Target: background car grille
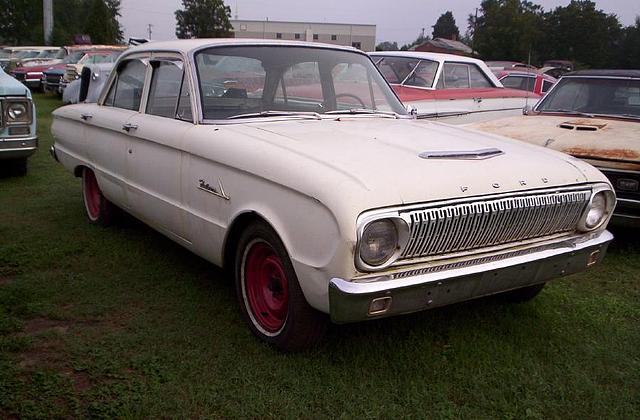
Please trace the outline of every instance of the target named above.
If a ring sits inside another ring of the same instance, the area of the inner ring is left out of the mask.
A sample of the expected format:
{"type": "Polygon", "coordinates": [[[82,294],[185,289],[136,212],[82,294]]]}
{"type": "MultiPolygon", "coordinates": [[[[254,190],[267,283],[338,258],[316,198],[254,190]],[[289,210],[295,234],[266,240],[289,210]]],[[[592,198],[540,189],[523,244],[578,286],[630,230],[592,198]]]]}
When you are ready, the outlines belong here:
{"type": "Polygon", "coordinates": [[[62,77],[63,76],[57,75],[59,74],[51,75],[47,74],[46,76],[46,80],[49,85],[57,85],[59,84],[62,77]]]}
{"type": "Polygon", "coordinates": [[[16,79],[20,81],[24,81],[26,78],[26,73],[15,73],[13,74],[16,79]]]}
{"type": "Polygon", "coordinates": [[[410,221],[410,238],[400,258],[407,259],[430,256],[505,244],[575,230],[582,214],[590,198],[591,190],[560,191],[492,199],[400,212],[400,214],[410,221]]]}

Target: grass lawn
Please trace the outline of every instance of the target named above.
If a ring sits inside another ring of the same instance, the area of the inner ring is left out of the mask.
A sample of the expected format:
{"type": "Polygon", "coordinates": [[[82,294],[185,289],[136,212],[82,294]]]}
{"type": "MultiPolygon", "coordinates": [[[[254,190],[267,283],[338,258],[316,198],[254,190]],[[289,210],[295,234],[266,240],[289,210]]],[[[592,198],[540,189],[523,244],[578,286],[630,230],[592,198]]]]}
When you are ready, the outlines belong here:
{"type": "Polygon", "coordinates": [[[51,111],[61,103],[55,98],[36,94],[40,149],[30,160],[26,178],[0,178],[0,418],[101,417],[296,417],[395,418],[399,417],[470,418],[640,418],[640,232],[618,233],[604,264],[588,272],[551,283],[533,302],[520,305],[504,305],[491,298],[377,322],[331,327],[320,349],[303,355],[282,355],[255,339],[244,324],[235,300],[233,285],[221,271],[138,222],[128,219],[112,229],[90,225],[85,218],[79,181],[49,157],[51,111]]]}

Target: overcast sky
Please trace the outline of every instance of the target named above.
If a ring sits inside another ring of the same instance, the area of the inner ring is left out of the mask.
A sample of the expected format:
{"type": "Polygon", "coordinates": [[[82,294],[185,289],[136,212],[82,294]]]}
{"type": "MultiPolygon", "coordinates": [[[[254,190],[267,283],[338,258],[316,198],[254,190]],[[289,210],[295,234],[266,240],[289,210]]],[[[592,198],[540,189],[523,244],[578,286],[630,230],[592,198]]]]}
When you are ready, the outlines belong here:
{"type": "MultiPolygon", "coordinates": [[[[442,13],[451,10],[462,33],[466,31],[468,15],[473,13],[481,0],[452,0],[444,1],[422,0],[311,0],[227,0],[224,2],[232,8],[232,18],[237,14],[240,19],[298,21],[347,23],[364,23],[377,25],[377,42],[386,41],[397,41],[400,45],[413,41],[424,27],[426,35],[431,35],[431,27],[442,13]]],[[[175,38],[175,11],[183,6],[180,0],[122,0],[122,5],[120,22],[124,28],[125,37],[134,36],[147,37],[147,25],[152,24],[152,40],[163,40],[175,38]]],[[[640,0],[596,0],[597,6],[606,12],[616,14],[624,25],[630,25],[640,13],[640,0]]],[[[569,4],[569,0],[532,0],[548,10],[569,4]]]]}

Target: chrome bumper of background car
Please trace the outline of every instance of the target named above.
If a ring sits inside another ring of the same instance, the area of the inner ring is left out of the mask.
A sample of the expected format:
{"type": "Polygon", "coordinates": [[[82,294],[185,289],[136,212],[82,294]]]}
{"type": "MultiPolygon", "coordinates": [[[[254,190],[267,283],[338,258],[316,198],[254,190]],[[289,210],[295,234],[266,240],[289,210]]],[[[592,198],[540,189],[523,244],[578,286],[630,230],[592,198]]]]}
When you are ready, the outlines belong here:
{"type": "Polygon", "coordinates": [[[37,135],[33,137],[19,138],[7,138],[0,140],[0,159],[10,159],[27,157],[35,153],[38,145],[38,140],[37,135]]]}
{"type": "Polygon", "coordinates": [[[529,253],[521,253],[512,257],[451,269],[441,271],[415,270],[416,274],[394,278],[388,275],[362,281],[349,281],[334,277],[329,283],[330,316],[333,322],[344,323],[373,319],[424,310],[545,282],[567,275],[581,272],[601,261],[613,236],[608,230],[591,236],[572,238],[529,253]]]}

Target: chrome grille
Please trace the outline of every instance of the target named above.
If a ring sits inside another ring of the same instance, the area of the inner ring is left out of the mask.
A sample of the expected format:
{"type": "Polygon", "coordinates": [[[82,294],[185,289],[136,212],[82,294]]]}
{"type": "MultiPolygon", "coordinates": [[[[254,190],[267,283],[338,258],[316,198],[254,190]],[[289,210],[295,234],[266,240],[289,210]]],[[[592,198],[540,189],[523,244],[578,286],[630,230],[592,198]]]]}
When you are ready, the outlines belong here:
{"type": "Polygon", "coordinates": [[[590,190],[552,191],[551,192],[491,199],[400,212],[401,216],[409,222],[410,233],[408,242],[401,255],[400,259],[409,259],[457,252],[494,246],[566,232],[575,230],[591,194],[590,190]]]}

